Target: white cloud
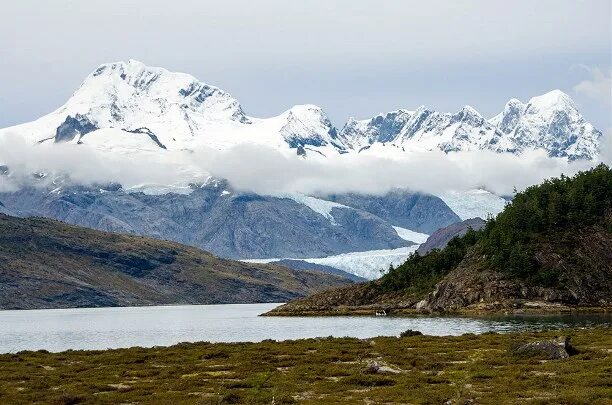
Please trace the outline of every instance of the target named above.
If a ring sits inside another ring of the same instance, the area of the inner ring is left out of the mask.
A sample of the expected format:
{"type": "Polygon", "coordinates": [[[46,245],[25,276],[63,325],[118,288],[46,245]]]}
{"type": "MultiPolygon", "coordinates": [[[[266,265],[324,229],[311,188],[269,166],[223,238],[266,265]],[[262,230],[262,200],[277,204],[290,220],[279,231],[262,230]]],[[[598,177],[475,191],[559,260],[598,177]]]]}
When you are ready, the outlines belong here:
{"type": "Polygon", "coordinates": [[[204,164],[213,175],[228,179],[235,188],[266,194],[282,191],[321,194],[330,193],[355,192],[379,194],[394,188],[403,188],[436,194],[450,190],[460,191],[483,187],[502,195],[510,194],[514,187],[521,189],[540,182],[544,179],[564,173],[569,175],[592,166],[592,162],[576,162],[570,163],[563,159],[547,157],[543,151],[527,152],[520,156],[483,151],[446,154],[436,151],[405,154],[402,158],[388,158],[364,155],[341,155],[334,157],[301,159],[297,157],[286,157],[271,149],[256,147],[241,146],[222,152],[217,152],[204,164]]]}
{"type": "Polygon", "coordinates": [[[295,156],[287,156],[271,148],[252,145],[242,145],[223,151],[208,149],[196,153],[168,151],[144,154],[126,155],[97,151],[82,145],[41,145],[33,147],[8,137],[4,141],[0,140],[0,164],[7,164],[11,170],[13,186],[31,181],[31,173],[41,171],[49,173],[49,178],[67,174],[76,183],[87,184],[116,181],[127,187],[146,185],[169,185],[178,186],[203,180],[208,175],[226,179],[238,190],[267,194],[298,192],[306,194],[354,192],[380,194],[397,187],[436,194],[450,190],[461,191],[481,187],[502,195],[510,194],[514,187],[520,189],[561,173],[569,175],[592,166],[592,162],[568,162],[563,159],[547,157],[543,151],[527,152],[520,156],[483,151],[445,154],[439,151],[408,153],[391,158],[362,154],[348,154],[324,158],[313,155],[306,159],[295,156]]]}
{"type": "Polygon", "coordinates": [[[606,71],[599,68],[595,68],[584,66],[580,66],[588,71],[591,76],[591,78],[582,81],[573,87],[573,90],[577,93],[582,94],[603,104],[608,107],[612,106],[612,69],[606,71]]]}

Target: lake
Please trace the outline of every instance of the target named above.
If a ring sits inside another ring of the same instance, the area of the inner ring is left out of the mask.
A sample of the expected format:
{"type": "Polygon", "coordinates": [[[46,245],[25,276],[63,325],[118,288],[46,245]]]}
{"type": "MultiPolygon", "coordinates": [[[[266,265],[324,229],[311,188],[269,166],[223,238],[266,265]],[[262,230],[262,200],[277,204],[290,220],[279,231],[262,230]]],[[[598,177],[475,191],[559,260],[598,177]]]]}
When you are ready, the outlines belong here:
{"type": "Polygon", "coordinates": [[[456,335],[492,331],[503,332],[572,326],[612,325],[612,315],[585,315],[521,316],[475,318],[439,316],[415,317],[261,317],[257,316],[280,304],[246,304],[242,305],[200,305],[137,307],[0,311],[0,353],[43,349],[56,352],[71,349],[100,349],[139,346],[145,347],[170,345],[182,342],[208,341],[215,342],[260,341],[266,339],[280,340],[330,336],[365,338],[384,335],[397,335],[407,329],[418,330],[427,335],[456,335]]]}

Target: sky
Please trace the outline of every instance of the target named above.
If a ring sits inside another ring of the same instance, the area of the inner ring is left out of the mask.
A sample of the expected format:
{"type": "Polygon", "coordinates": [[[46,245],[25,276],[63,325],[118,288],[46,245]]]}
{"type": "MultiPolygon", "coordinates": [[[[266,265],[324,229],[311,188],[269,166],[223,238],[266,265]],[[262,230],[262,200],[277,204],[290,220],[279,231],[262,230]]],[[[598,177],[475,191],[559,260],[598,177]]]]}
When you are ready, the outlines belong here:
{"type": "Polygon", "coordinates": [[[456,111],[468,103],[489,118],[502,110],[506,100],[515,97],[524,101],[558,87],[574,99],[585,117],[606,133],[612,128],[610,72],[612,68],[612,8],[610,0],[570,1],[393,1],[341,0],[337,1],[235,0],[218,1],[102,0],[24,0],[3,3],[0,30],[0,128],[35,119],[61,106],[89,73],[102,63],[133,58],[152,66],[189,73],[205,82],[221,87],[239,100],[247,114],[258,117],[274,116],[296,104],[312,103],[322,107],[338,127],[350,116],[360,119],[400,108],[414,109],[422,104],[442,111],[456,111]]]}

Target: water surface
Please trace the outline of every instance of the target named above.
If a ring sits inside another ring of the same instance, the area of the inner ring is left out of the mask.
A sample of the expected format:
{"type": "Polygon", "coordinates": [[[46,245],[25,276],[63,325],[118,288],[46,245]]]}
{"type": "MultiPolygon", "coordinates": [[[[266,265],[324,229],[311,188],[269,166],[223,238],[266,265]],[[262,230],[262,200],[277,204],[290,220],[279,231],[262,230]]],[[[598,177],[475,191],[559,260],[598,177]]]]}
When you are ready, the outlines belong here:
{"type": "Polygon", "coordinates": [[[362,338],[386,335],[396,335],[409,328],[430,335],[455,335],[493,331],[502,332],[570,326],[612,325],[612,315],[521,316],[477,318],[451,317],[261,317],[257,316],[280,304],[200,305],[141,307],[0,311],[0,353],[44,349],[51,351],[60,351],[70,349],[100,349],[139,346],[145,347],[170,345],[182,342],[208,341],[215,342],[258,341],[269,339],[280,340],[330,336],[341,337],[348,336],[362,338]]]}

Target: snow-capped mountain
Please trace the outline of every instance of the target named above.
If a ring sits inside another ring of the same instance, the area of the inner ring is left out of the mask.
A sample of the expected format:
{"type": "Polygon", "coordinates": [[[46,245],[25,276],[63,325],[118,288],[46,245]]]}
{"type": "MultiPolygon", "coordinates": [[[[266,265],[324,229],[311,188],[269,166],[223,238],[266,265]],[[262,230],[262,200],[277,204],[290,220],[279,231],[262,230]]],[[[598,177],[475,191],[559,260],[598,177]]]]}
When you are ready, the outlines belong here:
{"type": "Polygon", "coordinates": [[[352,148],[361,151],[375,144],[381,143],[404,150],[432,150],[439,149],[445,152],[479,150],[489,150],[500,152],[520,153],[528,149],[545,149],[550,156],[573,159],[593,159],[597,157],[601,132],[597,130],[581,116],[571,98],[559,90],[554,90],[541,96],[532,98],[526,105],[515,99],[510,100],[501,113],[489,120],[485,119],[472,107],[466,106],[456,113],[442,113],[428,109],[423,106],[414,111],[400,110],[379,115],[371,119],[359,121],[351,118],[339,133],[342,140],[352,148]]]}
{"type": "Polygon", "coordinates": [[[170,72],[162,68],[149,67],[136,60],[101,65],[89,75],[69,100],[57,110],[33,122],[8,128],[1,131],[21,134],[29,143],[70,142],[120,150],[147,150],[154,148],[173,150],[192,150],[204,146],[219,149],[244,143],[262,144],[283,149],[299,150],[304,154],[304,148],[343,150],[343,146],[338,140],[336,130],[322,110],[312,105],[296,106],[276,117],[261,119],[246,116],[239,102],[225,91],[202,82],[187,74],[170,72]]]}
{"type": "Polygon", "coordinates": [[[258,144],[272,147],[289,154],[307,155],[312,151],[316,155],[359,153],[375,145],[385,153],[390,151],[441,150],[445,152],[483,150],[517,153],[530,149],[544,149],[551,156],[573,159],[593,159],[597,157],[601,133],[583,118],[570,97],[558,90],[533,98],[526,104],[514,99],[508,102],[501,113],[488,121],[469,105],[454,113],[441,113],[422,106],[413,111],[402,109],[364,120],[349,119],[339,132],[321,109],[313,104],[296,106],[275,117],[263,119],[247,116],[239,102],[225,91],[202,82],[187,74],[170,72],[161,68],[149,67],[136,61],[103,64],[90,74],[67,102],[55,111],[35,121],[0,130],[0,134],[13,133],[22,136],[29,144],[63,142],[71,142],[108,150],[126,152],[173,150],[196,150],[204,147],[220,149],[242,144],[258,144]]]}
{"type": "Polygon", "coordinates": [[[360,121],[350,120],[341,131],[340,136],[355,149],[362,150],[375,143],[388,143],[403,150],[429,150],[440,149],[445,152],[489,149],[500,142],[501,133],[475,110],[467,105],[455,114],[437,112],[422,106],[415,111],[399,110],[375,117],[369,120],[360,121]]]}
{"type": "Polygon", "coordinates": [[[504,138],[512,145],[508,150],[513,151],[522,151],[528,148],[542,148],[548,151],[550,156],[565,157],[572,159],[594,159],[597,155],[601,133],[597,130],[580,115],[575,104],[568,95],[558,90],[554,90],[544,95],[531,98],[526,105],[516,99],[509,100],[502,112],[489,121],[503,133],[504,138]]]}

